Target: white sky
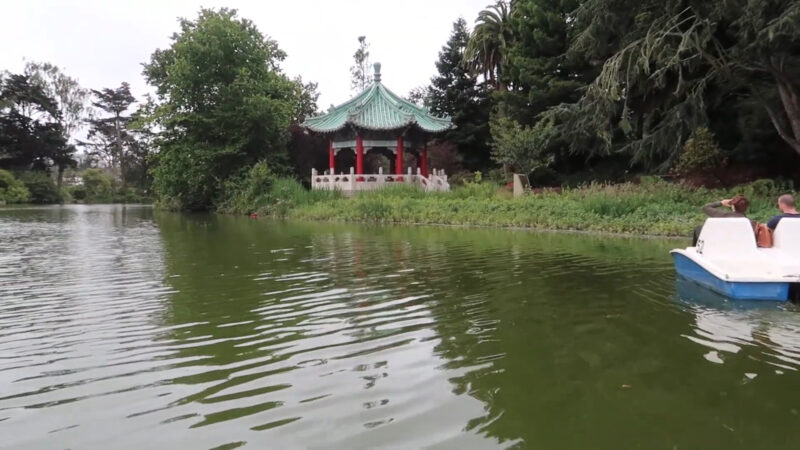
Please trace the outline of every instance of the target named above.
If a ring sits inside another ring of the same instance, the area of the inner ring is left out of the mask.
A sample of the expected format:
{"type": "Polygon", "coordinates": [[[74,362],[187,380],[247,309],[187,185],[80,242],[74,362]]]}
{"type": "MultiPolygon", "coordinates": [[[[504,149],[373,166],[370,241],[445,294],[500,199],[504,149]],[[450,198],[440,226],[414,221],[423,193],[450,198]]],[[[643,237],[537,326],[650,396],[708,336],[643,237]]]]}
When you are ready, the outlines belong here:
{"type": "Polygon", "coordinates": [[[449,36],[453,22],[462,15],[471,26],[479,11],[493,0],[327,0],[198,1],[188,0],[0,0],[0,70],[20,72],[24,64],[23,59],[54,63],[87,88],[117,87],[123,81],[129,82],[137,99],[150,90],[141,74],[141,63],[148,61],[154,49],[168,47],[170,35],[178,29],[177,17],[195,18],[201,6],[237,8],[239,16],[253,20],[262,33],[275,39],[288,56],[282,67],[289,76],[302,75],[304,80],[318,82],[321,95],[318,104],[322,111],[351,97],[349,68],[359,35],[366,35],[370,44],[371,62],[382,62],[383,83],[400,95],[406,95],[412,88],[427,84],[434,72],[438,52],[449,36]]]}

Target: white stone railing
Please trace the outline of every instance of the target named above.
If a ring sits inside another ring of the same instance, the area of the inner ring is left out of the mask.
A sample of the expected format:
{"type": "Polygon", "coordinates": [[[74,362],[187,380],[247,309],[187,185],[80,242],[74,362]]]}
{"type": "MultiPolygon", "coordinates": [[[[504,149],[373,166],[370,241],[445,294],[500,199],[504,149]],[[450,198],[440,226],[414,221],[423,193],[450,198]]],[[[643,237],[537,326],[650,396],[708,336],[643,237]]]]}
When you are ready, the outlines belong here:
{"type": "Polygon", "coordinates": [[[338,190],[349,196],[354,192],[374,190],[401,183],[413,185],[423,189],[427,192],[440,191],[449,191],[450,187],[447,176],[443,170],[433,170],[428,177],[424,177],[418,168],[415,175],[410,167],[406,175],[384,174],[381,168],[378,174],[370,174],[356,175],[352,167],[349,174],[339,174],[319,173],[312,168],[311,181],[312,189],[333,190],[338,190]]]}

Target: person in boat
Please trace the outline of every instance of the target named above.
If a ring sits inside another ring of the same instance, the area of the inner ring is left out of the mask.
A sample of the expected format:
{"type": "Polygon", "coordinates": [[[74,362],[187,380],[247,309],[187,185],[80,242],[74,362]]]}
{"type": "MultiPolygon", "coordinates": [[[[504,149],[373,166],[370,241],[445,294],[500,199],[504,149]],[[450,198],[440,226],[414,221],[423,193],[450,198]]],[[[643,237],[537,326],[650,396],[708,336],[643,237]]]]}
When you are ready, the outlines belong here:
{"type": "MultiPolygon", "coordinates": [[[[737,195],[729,199],[725,199],[707,204],[702,207],[703,212],[709,217],[717,218],[736,217],[747,217],[746,212],[749,205],[748,199],[742,195],[737,195]]],[[[702,227],[702,225],[694,229],[692,245],[696,246],[702,227]]]]}
{"type": "Polygon", "coordinates": [[[775,216],[767,222],[767,225],[770,230],[774,231],[780,221],[784,218],[800,218],[800,213],[798,213],[795,207],[795,202],[794,197],[790,194],[786,194],[779,197],[778,202],[778,208],[782,213],[775,216]]]}

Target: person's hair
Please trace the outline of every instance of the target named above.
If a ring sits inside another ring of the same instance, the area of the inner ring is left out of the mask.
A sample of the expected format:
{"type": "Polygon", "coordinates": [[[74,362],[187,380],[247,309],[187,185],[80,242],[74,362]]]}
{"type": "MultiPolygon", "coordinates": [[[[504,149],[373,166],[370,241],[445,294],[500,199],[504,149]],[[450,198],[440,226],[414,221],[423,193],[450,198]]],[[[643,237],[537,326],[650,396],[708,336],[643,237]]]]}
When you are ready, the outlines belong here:
{"type": "Polygon", "coordinates": [[[779,203],[791,208],[795,206],[795,202],[794,197],[790,194],[786,194],[779,197],[779,203]]]}
{"type": "Polygon", "coordinates": [[[745,213],[749,205],[749,201],[745,196],[741,195],[736,195],[731,199],[731,203],[733,206],[734,211],[741,213],[745,213]]]}

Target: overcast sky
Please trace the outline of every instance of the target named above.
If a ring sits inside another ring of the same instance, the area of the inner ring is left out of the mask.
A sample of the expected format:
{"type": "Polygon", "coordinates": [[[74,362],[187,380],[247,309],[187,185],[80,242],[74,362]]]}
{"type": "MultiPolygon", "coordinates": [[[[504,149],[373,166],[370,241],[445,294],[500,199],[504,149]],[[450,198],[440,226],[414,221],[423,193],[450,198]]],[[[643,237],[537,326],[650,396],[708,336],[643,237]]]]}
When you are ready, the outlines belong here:
{"type": "Polygon", "coordinates": [[[369,42],[372,62],[382,62],[383,83],[400,95],[404,95],[414,87],[424,85],[435,72],[435,63],[440,49],[448,38],[453,21],[462,16],[472,25],[476,16],[492,0],[265,0],[259,1],[125,0],[0,0],[0,69],[19,73],[24,63],[22,59],[54,63],[87,88],[115,87],[125,80],[131,84],[134,95],[138,97],[150,91],[141,74],[141,66],[155,49],[168,47],[170,35],[178,29],[177,17],[194,18],[201,7],[236,7],[240,16],[253,20],[262,33],[275,39],[288,56],[282,67],[289,76],[302,75],[304,80],[319,82],[319,106],[321,110],[350,98],[349,71],[359,35],[366,35],[369,42]]]}

